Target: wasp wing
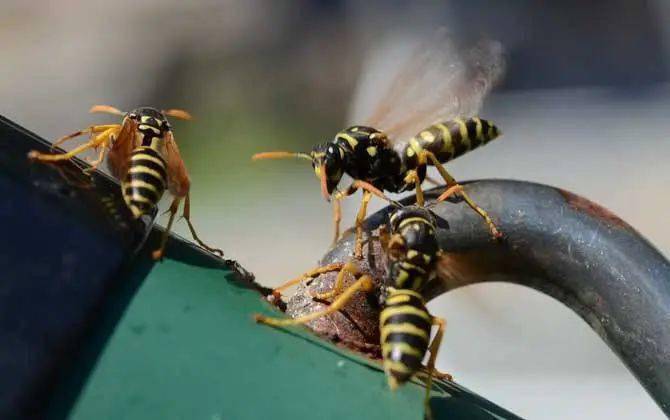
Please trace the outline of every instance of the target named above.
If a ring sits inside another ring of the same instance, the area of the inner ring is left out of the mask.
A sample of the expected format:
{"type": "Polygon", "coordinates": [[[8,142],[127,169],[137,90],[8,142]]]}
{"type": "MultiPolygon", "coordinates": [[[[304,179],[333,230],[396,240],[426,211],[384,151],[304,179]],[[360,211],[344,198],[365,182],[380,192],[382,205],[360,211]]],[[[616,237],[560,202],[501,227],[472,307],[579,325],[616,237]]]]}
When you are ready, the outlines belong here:
{"type": "MultiPolygon", "coordinates": [[[[362,85],[358,96],[353,107],[355,117],[367,116],[367,118],[356,118],[357,123],[363,121],[368,125],[385,131],[392,141],[404,141],[434,123],[458,117],[466,117],[473,116],[479,112],[484,98],[503,73],[504,63],[502,46],[496,41],[481,41],[471,48],[460,48],[443,29],[436,32],[431,39],[413,48],[402,58],[390,61],[400,62],[400,66],[387,62],[383,64],[384,68],[398,68],[386,86],[376,86],[381,91],[376,94],[362,85]],[[372,99],[368,105],[369,112],[364,112],[366,99],[372,99]]],[[[364,72],[362,83],[379,78],[364,72]]],[[[368,71],[375,72],[374,67],[368,71]]],[[[382,62],[377,61],[378,67],[382,62]]]]}
{"type": "Polygon", "coordinates": [[[137,123],[133,120],[126,117],[123,122],[117,138],[113,140],[108,153],[107,160],[108,167],[112,175],[119,180],[123,180],[128,170],[131,154],[136,145],[135,137],[137,130],[137,123]]]}
{"type": "Polygon", "coordinates": [[[175,197],[183,197],[188,194],[190,186],[190,180],[183,160],[181,156],[173,134],[170,130],[166,135],[165,144],[168,184],[168,189],[175,197]]]}

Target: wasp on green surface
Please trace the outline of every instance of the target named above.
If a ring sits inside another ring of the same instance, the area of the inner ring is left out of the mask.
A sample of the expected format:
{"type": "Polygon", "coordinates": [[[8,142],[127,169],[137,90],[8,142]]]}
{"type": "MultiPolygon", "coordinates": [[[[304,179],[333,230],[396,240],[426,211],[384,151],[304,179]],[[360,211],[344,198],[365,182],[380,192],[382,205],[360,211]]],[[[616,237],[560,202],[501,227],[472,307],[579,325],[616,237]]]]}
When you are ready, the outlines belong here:
{"type": "Polygon", "coordinates": [[[98,155],[86,172],[94,170],[106,159],[111,174],[121,182],[122,196],[133,217],[137,219],[153,211],[167,189],[174,197],[169,209],[169,221],[161,239],[160,247],[151,254],[156,259],[162,258],[170,230],[182,199],[184,200],[182,216],[186,221],[193,238],[199,245],[208,251],[223,255],[221,250],[210,247],[200,240],[190,219],[190,179],[182,159],[167,116],[190,121],[191,115],[184,110],[174,109],[161,111],[150,107],[141,107],[126,113],[109,105],[94,105],[89,112],[102,112],[124,117],[121,124],[94,125],[65,136],[53,143],[53,148],[67,141],[86,134],[90,136],[89,140],[68,152],[50,154],[31,151],[28,158],[43,162],[55,162],[68,160],[90,149],[99,151],[98,155]]]}
{"type": "Polygon", "coordinates": [[[330,141],[317,145],[308,153],[278,151],[255,154],[252,159],[302,158],[311,162],[315,173],[320,181],[322,195],[328,200],[333,199],[334,240],[339,239],[341,214],[340,200],[362,188],[362,202],[356,218],[356,237],[355,256],[362,256],[362,225],[371,195],[383,196],[384,191],[398,193],[415,189],[418,205],[425,203],[421,183],[426,179],[427,166],[435,166],[449,188],[437,201],[442,201],[453,195],[460,195],[465,202],[484,219],[494,238],[502,236],[485,210],[479,207],[442,165],[498,137],[502,133],[493,122],[477,117],[485,96],[500,78],[504,68],[501,45],[494,42],[481,42],[468,51],[459,51],[442,30],[430,42],[421,46],[398,72],[383,94],[373,95],[374,103],[370,112],[359,112],[354,104],[354,115],[367,114],[368,118],[354,118],[364,122],[341,131],[330,141]],[[352,184],[343,189],[337,189],[345,173],[353,179],[352,184]]]}
{"type": "MultiPolygon", "coordinates": [[[[387,275],[380,292],[382,306],[379,323],[383,365],[389,386],[393,391],[424,369],[422,362],[426,352],[430,350],[430,356],[425,370],[427,374],[426,408],[434,374],[451,379],[450,375],[437,372],[435,368],[436,357],[445,329],[445,321],[428,313],[422,292],[425,285],[437,276],[442,255],[437,239],[437,229],[445,227],[446,222],[426,207],[414,205],[395,209],[389,217],[388,226],[381,232],[380,239],[388,260],[387,275]],[[432,326],[438,326],[434,338],[430,340],[432,326]]],[[[327,309],[293,319],[279,319],[256,315],[257,322],[275,326],[283,326],[303,324],[344,309],[353,296],[360,292],[373,293],[376,287],[369,274],[362,273],[353,259],[347,263],[333,263],[305,273],[300,279],[309,279],[328,272],[339,271],[333,290],[327,293],[313,296],[320,299],[336,297],[327,309]],[[345,279],[350,275],[357,280],[344,290],[345,279]]],[[[280,288],[285,287],[296,282],[293,280],[280,288]]]]}

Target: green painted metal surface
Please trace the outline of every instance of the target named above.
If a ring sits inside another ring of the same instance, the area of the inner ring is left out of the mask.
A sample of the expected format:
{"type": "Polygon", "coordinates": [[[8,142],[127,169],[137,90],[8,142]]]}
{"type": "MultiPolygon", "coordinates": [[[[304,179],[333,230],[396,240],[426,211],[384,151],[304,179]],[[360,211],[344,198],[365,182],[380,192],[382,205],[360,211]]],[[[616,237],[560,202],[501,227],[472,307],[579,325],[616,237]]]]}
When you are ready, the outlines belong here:
{"type": "MultiPolygon", "coordinates": [[[[379,364],[325,342],[303,329],[278,330],[255,324],[252,318],[254,312],[271,313],[275,312],[249,284],[241,281],[219,261],[177,241],[171,241],[167,259],[154,265],[145,258],[129,270],[127,290],[119,292],[115,309],[108,309],[100,329],[91,340],[90,348],[85,351],[93,360],[89,367],[72,376],[81,380],[67,378],[55,398],[51,412],[53,417],[68,416],[73,419],[258,419],[268,417],[283,419],[359,419],[420,419],[424,417],[423,400],[424,390],[419,384],[410,384],[393,393],[389,391],[379,364]]],[[[481,398],[451,384],[438,384],[431,403],[436,418],[492,419],[517,417],[481,398]]]]}

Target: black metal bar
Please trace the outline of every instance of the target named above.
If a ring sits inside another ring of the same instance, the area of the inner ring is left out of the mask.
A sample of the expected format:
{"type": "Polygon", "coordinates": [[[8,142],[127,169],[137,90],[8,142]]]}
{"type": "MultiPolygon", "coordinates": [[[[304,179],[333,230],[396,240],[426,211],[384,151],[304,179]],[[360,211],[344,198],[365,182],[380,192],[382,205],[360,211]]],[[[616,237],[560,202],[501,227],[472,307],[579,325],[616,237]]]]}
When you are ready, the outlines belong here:
{"type": "Polygon", "coordinates": [[[38,418],[58,375],[72,366],[73,352],[97,316],[97,310],[108,289],[123,280],[116,275],[122,265],[143,242],[152,224],[151,217],[140,222],[133,221],[121,197],[119,184],[98,172],[86,177],[75,164],[48,165],[28,162],[27,155],[30,148],[48,152],[50,145],[42,139],[0,116],[0,228],[4,238],[0,243],[0,418],[38,418]]]}
{"type": "MultiPolygon", "coordinates": [[[[504,235],[504,241],[494,242],[482,220],[463,203],[440,203],[432,207],[436,214],[448,221],[450,228],[439,233],[440,244],[446,255],[448,272],[427,286],[426,295],[431,298],[463,285],[488,281],[504,281],[526,285],[558,299],[580,315],[622,360],[666,414],[670,414],[670,262],[634,229],[607,210],[583,198],[563,190],[543,185],[516,181],[491,180],[468,183],[465,187],[475,201],[488,211],[504,235]]],[[[317,332],[366,348],[375,346],[378,305],[371,299],[357,299],[347,310],[347,316],[332,317],[328,320],[310,324],[317,332]]],[[[384,255],[373,235],[373,240],[368,241],[362,267],[382,279],[385,272],[384,255]]],[[[294,317],[324,305],[311,299],[303,286],[288,303],[287,312],[294,317]]],[[[353,234],[349,231],[322,260],[323,264],[352,258],[353,234]]],[[[388,218],[388,207],[366,220],[366,231],[373,231],[388,218]]],[[[316,280],[309,290],[324,290],[332,286],[333,275],[326,275],[316,280]]],[[[434,199],[441,190],[433,190],[426,195],[434,199]]]]}

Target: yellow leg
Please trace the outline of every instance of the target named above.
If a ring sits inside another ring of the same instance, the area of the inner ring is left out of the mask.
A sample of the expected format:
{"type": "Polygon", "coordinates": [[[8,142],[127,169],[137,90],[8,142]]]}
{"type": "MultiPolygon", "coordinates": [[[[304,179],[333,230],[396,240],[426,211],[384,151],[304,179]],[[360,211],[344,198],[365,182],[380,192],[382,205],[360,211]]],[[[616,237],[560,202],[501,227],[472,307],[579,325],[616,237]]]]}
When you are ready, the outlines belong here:
{"type": "Polygon", "coordinates": [[[56,140],[51,146],[51,150],[65,142],[69,140],[77,137],[87,133],[94,134],[103,132],[111,128],[120,127],[120,125],[116,124],[110,125],[103,125],[91,126],[86,129],[82,130],[76,132],[62,137],[56,140]]]}
{"type": "Polygon", "coordinates": [[[292,279],[273,289],[272,295],[276,297],[281,297],[281,291],[282,291],[303,281],[307,279],[312,279],[322,274],[334,271],[342,270],[344,266],[344,263],[333,263],[325,266],[319,267],[302,274],[298,277],[292,279]]]}
{"type": "Polygon", "coordinates": [[[84,169],[84,173],[88,173],[92,172],[97,169],[98,166],[103,162],[105,154],[108,150],[108,146],[107,142],[100,147],[100,151],[98,157],[98,158],[93,161],[90,162],[91,167],[84,169]]]}
{"type": "MultiPolygon", "coordinates": [[[[463,189],[459,193],[468,205],[484,219],[488,226],[494,238],[498,239],[503,236],[498,230],[487,212],[477,205],[463,189]]],[[[425,155],[437,169],[440,174],[444,179],[448,187],[459,185],[453,177],[449,174],[444,166],[438,160],[433,153],[426,151],[422,151],[425,155]]]]}
{"type": "Polygon", "coordinates": [[[215,248],[213,248],[205,244],[198,236],[192,223],[190,219],[190,193],[186,194],[185,202],[182,217],[186,220],[187,224],[193,239],[203,248],[210,252],[217,254],[222,257],[224,254],[222,250],[215,248]]]}
{"type": "Polygon", "coordinates": [[[70,159],[86,150],[102,146],[108,144],[111,137],[116,135],[120,130],[120,125],[116,125],[107,129],[94,138],[70,151],[70,152],[59,154],[46,154],[38,152],[34,150],[29,152],[28,157],[31,159],[47,162],[66,160],[70,159]]]}
{"type": "Polygon", "coordinates": [[[180,198],[175,197],[170,206],[168,211],[170,214],[169,218],[168,223],[162,235],[160,245],[157,250],[153,251],[152,256],[154,260],[159,260],[163,258],[165,248],[173,222],[178,210],[180,202],[180,198]]]}
{"type": "Polygon", "coordinates": [[[340,225],[342,216],[341,211],[341,204],[340,199],[342,198],[337,197],[333,197],[333,212],[334,232],[334,236],[332,244],[333,247],[340,237],[340,225]]]}
{"type": "Polygon", "coordinates": [[[268,317],[258,314],[254,317],[257,322],[277,327],[293,325],[300,325],[341,310],[356,293],[361,292],[369,293],[375,288],[371,277],[367,275],[363,275],[353,284],[348,288],[325,310],[315,312],[305,316],[293,319],[289,319],[285,318],[281,319],[268,317]]]}
{"type": "Polygon", "coordinates": [[[356,276],[359,272],[359,268],[356,264],[349,262],[343,266],[337,276],[335,284],[331,291],[318,294],[314,294],[313,297],[319,299],[330,299],[334,297],[339,295],[344,287],[344,280],[346,275],[349,274],[356,276]]]}
{"type": "Polygon", "coordinates": [[[372,194],[368,190],[363,191],[363,195],[360,208],[356,217],[356,226],[355,247],[354,254],[357,259],[361,259],[363,254],[363,222],[367,213],[367,207],[372,194]]]}
{"type": "Polygon", "coordinates": [[[433,325],[437,325],[438,327],[436,334],[429,347],[430,355],[427,366],[428,374],[428,378],[426,382],[426,392],[424,400],[424,405],[428,419],[433,417],[430,409],[429,401],[433,377],[435,370],[435,364],[439,348],[441,344],[445,329],[447,323],[442,319],[437,317],[433,317],[433,325]]]}
{"type": "Polygon", "coordinates": [[[420,179],[416,170],[410,170],[404,179],[405,183],[409,184],[414,183],[415,185],[416,203],[423,208],[425,201],[420,179]]]}

